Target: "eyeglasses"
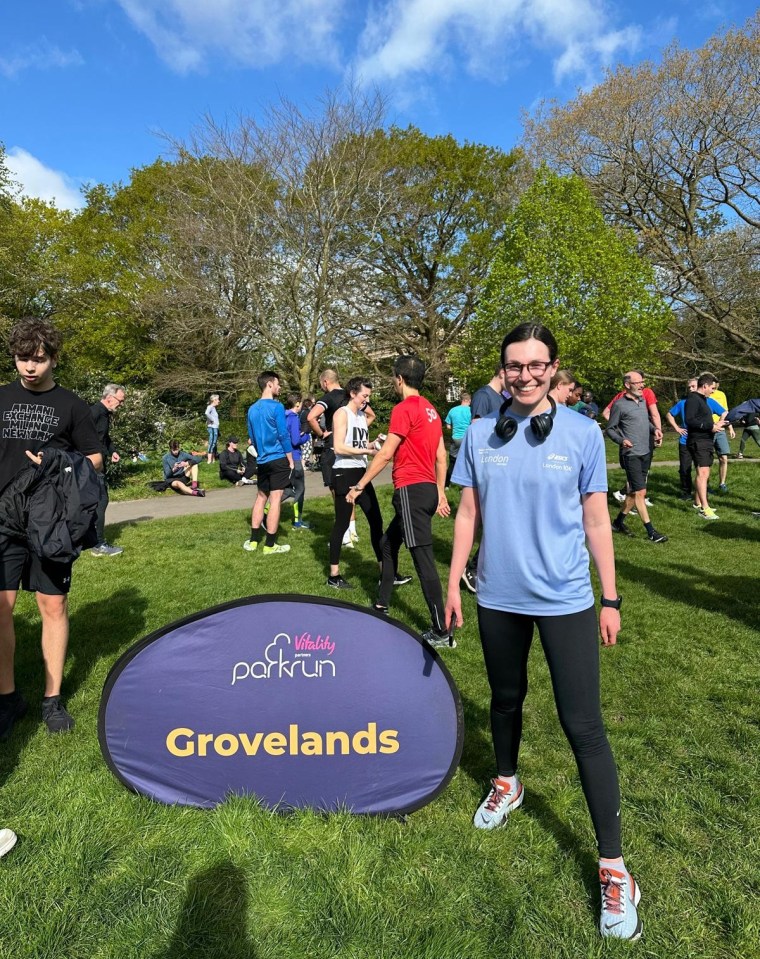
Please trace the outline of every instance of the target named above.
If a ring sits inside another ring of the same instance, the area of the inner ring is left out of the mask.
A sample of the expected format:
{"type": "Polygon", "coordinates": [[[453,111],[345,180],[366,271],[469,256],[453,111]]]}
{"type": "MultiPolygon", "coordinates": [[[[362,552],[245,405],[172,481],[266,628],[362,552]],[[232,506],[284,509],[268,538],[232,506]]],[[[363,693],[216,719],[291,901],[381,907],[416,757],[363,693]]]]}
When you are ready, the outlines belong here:
{"type": "Polygon", "coordinates": [[[512,378],[519,376],[523,369],[527,369],[530,374],[534,376],[540,376],[544,374],[548,368],[552,365],[553,361],[532,361],[526,364],[514,363],[504,363],[503,368],[506,376],[512,378]]]}

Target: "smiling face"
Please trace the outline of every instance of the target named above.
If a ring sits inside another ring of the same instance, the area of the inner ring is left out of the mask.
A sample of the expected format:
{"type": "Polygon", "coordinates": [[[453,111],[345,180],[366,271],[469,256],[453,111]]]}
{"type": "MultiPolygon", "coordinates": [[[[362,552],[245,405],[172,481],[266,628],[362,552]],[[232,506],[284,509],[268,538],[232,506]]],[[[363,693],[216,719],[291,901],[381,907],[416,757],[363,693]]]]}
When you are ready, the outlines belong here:
{"type": "Polygon", "coordinates": [[[529,339],[521,342],[510,343],[506,348],[503,358],[506,386],[513,398],[513,409],[520,415],[531,415],[548,406],[546,400],[552,378],[559,366],[559,359],[551,361],[548,346],[538,339],[529,339]]]}
{"type": "Polygon", "coordinates": [[[53,371],[57,362],[40,347],[33,355],[27,356],[14,355],[15,365],[23,386],[27,389],[37,392],[49,389],[54,385],[53,371]]]}
{"type": "Polygon", "coordinates": [[[352,392],[350,399],[350,403],[354,410],[358,411],[364,408],[368,403],[372,393],[372,388],[364,386],[361,386],[356,392],[352,392]]]}

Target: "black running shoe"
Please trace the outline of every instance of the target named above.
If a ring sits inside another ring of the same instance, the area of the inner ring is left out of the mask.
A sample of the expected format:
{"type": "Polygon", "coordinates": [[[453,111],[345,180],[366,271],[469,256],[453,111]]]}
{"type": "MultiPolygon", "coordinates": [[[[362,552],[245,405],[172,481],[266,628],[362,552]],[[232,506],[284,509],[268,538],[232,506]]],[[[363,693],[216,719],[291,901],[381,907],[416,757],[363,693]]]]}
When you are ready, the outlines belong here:
{"type": "Polygon", "coordinates": [[[67,732],[73,729],[75,723],[73,717],[70,715],[61,702],[60,696],[45,697],[42,702],[42,717],[50,733],[58,733],[67,732]]]}
{"type": "Polygon", "coordinates": [[[23,718],[27,711],[28,707],[28,703],[19,691],[15,691],[6,695],[0,696],[0,740],[7,738],[11,732],[15,722],[23,718]]]}
{"type": "MultiPolygon", "coordinates": [[[[412,576],[405,576],[398,574],[394,575],[393,586],[398,587],[408,584],[412,581],[412,576]]],[[[380,588],[382,580],[379,579],[377,584],[380,588]]]]}
{"type": "Polygon", "coordinates": [[[663,543],[668,541],[668,537],[665,535],[653,529],[652,533],[648,535],[649,540],[655,543],[663,543]]]}
{"type": "Polygon", "coordinates": [[[376,612],[381,614],[387,616],[389,612],[388,607],[378,603],[371,603],[370,608],[376,612]]]}
{"type": "Polygon", "coordinates": [[[327,580],[327,585],[338,590],[347,590],[355,588],[349,583],[339,574],[335,576],[329,576],[327,580]]]}
{"type": "Polygon", "coordinates": [[[462,584],[472,593],[477,593],[477,573],[469,567],[466,567],[462,575],[461,580],[462,584]]]}
{"type": "Polygon", "coordinates": [[[611,523],[613,532],[615,532],[628,537],[632,537],[635,535],[625,523],[621,521],[620,523],[615,522],[611,523]]]}

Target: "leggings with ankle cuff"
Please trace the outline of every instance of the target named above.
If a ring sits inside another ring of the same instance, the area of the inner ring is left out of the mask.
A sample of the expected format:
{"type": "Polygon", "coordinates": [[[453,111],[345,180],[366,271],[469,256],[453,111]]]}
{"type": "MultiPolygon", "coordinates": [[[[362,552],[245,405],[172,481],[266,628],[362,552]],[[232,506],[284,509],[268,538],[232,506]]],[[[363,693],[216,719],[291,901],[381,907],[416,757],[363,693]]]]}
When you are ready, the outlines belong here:
{"type": "MultiPolygon", "coordinates": [[[[339,564],[342,540],[349,527],[353,506],[346,501],[346,495],[353,486],[358,484],[365,471],[364,466],[353,469],[338,469],[333,471],[333,481],[335,520],[329,543],[329,563],[334,566],[339,564]]],[[[375,490],[371,483],[367,483],[363,488],[361,495],[357,498],[356,503],[363,511],[369,523],[371,544],[378,562],[382,559],[380,541],[383,533],[381,513],[375,490]]]]}
{"type": "Polygon", "coordinates": [[[510,776],[516,773],[522,729],[522,710],[528,687],[527,664],[535,623],[549,668],[559,720],[573,752],[596,835],[600,856],[614,858],[621,855],[620,822],[620,797],[617,772],[601,715],[599,675],[599,648],[596,612],[593,606],[579,613],[554,616],[532,616],[478,607],[479,628],[488,678],[491,689],[491,725],[499,776],[510,776]]]}

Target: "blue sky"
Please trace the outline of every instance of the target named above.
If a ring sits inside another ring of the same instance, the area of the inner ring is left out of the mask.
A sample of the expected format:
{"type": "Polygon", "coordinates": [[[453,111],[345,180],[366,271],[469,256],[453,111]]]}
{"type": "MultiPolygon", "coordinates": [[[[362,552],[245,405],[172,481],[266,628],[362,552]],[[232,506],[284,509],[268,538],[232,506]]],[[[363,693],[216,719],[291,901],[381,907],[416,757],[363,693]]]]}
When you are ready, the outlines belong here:
{"type": "Polygon", "coordinates": [[[450,133],[459,138],[509,149],[520,140],[521,112],[546,97],[564,100],[601,77],[605,67],[659,57],[664,47],[676,37],[684,46],[696,47],[722,27],[745,22],[757,5],[746,0],[640,0],[636,4],[613,0],[27,0],[24,4],[8,0],[0,6],[0,140],[6,148],[9,166],[27,194],[55,199],[59,206],[79,205],[81,183],[127,181],[131,168],[146,165],[170,149],[160,133],[183,140],[206,112],[218,119],[242,112],[256,116],[281,95],[304,105],[351,76],[376,85],[388,96],[390,120],[400,125],[414,124],[430,135],[450,133]]]}

